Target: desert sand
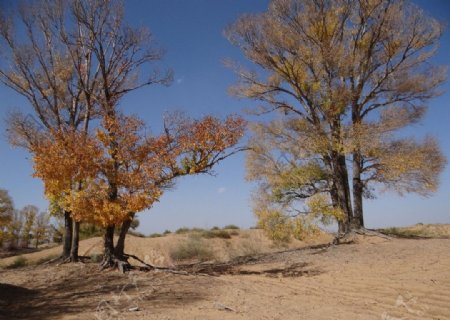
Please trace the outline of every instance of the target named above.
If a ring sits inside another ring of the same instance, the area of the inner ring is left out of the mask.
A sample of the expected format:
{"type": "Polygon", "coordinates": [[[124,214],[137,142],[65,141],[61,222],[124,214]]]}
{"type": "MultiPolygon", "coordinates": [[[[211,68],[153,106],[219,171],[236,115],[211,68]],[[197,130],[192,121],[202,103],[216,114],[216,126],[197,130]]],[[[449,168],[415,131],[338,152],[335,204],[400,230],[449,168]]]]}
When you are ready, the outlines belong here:
{"type": "MultiPolygon", "coordinates": [[[[450,319],[450,239],[389,239],[373,236],[358,236],[353,243],[307,248],[318,243],[297,243],[283,249],[267,246],[268,253],[260,253],[222,273],[214,275],[201,274],[189,275],[150,271],[151,272],[134,271],[124,274],[114,271],[99,272],[97,264],[87,263],[29,266],[18,269],[4,269],[0,271],[0,319],[389,319],[450,319]]],[[[129,237],[128,250],[155,262],[157,249],[163,250],[168,243],[175,240],[175,234],[171,240],[129,237]]],[[[83,252],[91,253],[98,249],[100,238],[82,241],[83,252]]],[[[169,265],[173,263],[164,253],[158,262],[169,265]]],[[[227,241],[214,239],[218,243],[227,241]]]]}

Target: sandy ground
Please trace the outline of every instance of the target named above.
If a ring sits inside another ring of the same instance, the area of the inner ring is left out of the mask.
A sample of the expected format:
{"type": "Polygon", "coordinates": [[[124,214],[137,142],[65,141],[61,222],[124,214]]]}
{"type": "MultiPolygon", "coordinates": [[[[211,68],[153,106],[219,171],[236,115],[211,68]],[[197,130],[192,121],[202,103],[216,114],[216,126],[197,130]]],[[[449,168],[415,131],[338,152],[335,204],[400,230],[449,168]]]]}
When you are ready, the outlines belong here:
{"type": "Polygon", "coordinates": [[[291,250],[286,252],[265,254],[245,264],[234,267],[233,275],[227,274],[218,276],[198,275],[182,275],[159,272],[143,272],[133,271],[124,275],[114,271],[99,272],[96,264],[76,264],[56,266],[42,266],[0,271],[0,319],[383,319],[387,320],[408,319],[450,319],[450,239],[387,239],[360,236],[356,243],[323,248],[291,250]]]}
{"type": "MultiPolygon", "coordinates": [[[[215,259],[219,261],[226,261],[236,256],[279,251],[282,249],[288,249],[301,248],[307,246],[331,241],[333,237],[329,234],[324,233],[314,239],[310,239],[305,242],[293,239],[291,242],[282,246],[276,245],[264,235],[263,231],[258,229],[252,229],[248,230],[229,230],[229,232],[235,231],[239,234],[228,239],[215,238],[209,239],[200,238],[203,245],[213,251],[215,259]]],[[[147,262],[153,264],[160,266],[172,266],[176,261],[171,260],[170,253],[171,251],[187,241],[189,241],[192,234],[175,234],[173,233],[163,237],[151,238],[144,238],[128,235],[126,239],[125,251],[130,254],[136,255],[147,262]]],[[[101,255],[103,248],[103,241],[101,237],[96,237],[80,241],[79,254],[83,256],[101,255]]],[[[61,245],[53,248],[31,253],[21,255],[30,263],[36,263],[43,259],[50,257],[57,257],[62,251],[61,245]]],[[[0,267],[4,267],[13,263],[17,259],[17,255],[11,257],[0,259],[0,267]]]]}

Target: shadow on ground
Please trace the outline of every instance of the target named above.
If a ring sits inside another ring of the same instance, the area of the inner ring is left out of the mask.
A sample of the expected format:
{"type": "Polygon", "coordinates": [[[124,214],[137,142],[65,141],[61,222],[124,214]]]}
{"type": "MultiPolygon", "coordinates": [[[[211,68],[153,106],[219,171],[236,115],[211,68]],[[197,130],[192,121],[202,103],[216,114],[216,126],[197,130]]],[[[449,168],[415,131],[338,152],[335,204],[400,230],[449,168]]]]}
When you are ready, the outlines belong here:
{"type": "Polygon", "coordinates": [[[98,266],[94,264],[88,264],[77,267],[68,265],[61,267],[51,266],[39,267],[35,269],[25,268],[18,270],[1,272],[0,277],[3,281],[8,279],[8,275],[12,272],[20,272],[34,280],[18,285],[0,283],[0,319],[26,319],[35,320],[55,319],[70,315],[75,316],[81,314],[98,319],[115,319],[125,312],[140,305],[155,308],[163,308],[169,306],[178,306],[187,305],[203,298],[205,293],[195,281],[190,281],[187,276],[147,273],[140,273],[123,275],[115,271],[98,272],[98,266]]]}

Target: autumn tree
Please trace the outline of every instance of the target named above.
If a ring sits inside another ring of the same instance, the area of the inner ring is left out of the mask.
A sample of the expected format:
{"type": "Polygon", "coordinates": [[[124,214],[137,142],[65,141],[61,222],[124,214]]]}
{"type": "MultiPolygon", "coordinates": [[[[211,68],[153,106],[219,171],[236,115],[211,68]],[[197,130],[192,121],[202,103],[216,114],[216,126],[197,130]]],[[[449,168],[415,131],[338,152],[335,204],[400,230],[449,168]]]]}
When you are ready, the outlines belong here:
{"type": "MultiPolygon", "coordinates": [[[[8,120],[8,130],[10,141],[13,145],[25,148],[29,151],[43,136],[51,136],[52,132],[78,130],[87,132],[89,120],[95,116],[95,103],[89,94],[97,82],[97,78],[93,69],[90,48],[86,42],[81,43],[78,39],[83,36],[83,31],[69,16],[71,1],[56,0],[39,2],[22,2],[17,10],[10,12],[2,10],[0,21],[0,39],[2,58],[0,65],[0,80],[6,85],[28,100],[34,111],[35,117],[31,117],[19,112],[13,112],[8,120]]],[[[63,257],[68,258],[71,253],[72,239],[72,220],[69,212],[64,212],[65,222],[65,231],[63,251],[63,257]]]]}
{"type": "Polygon", "coordinates": [[[277,113],[276,120],[261,122],[253,126],[254,133],[248,158],[249,178],[260,182],[260,197],[256,204],[257,215],[271,210],[282,216],[304,217],[310,214],[317,218],[325,217],[330,213],[338,219],[340,232],[364,227],[363,212],[363,197],[372,197],[379,188],[392,189],[400,193],[413,192],[426,195],[437,189],[439,175],[445,164],[445,159],[435,140],[429,137],[422,141],[411,138],[398,138],[394,133],[419,121],[424,115],[428,101],[440,93],[438,88],[446,79],[446,67],[431,64],[443,29],[443,25],[409,1],[367,0],[273,0],[266,13],[243,16],[227,30],[227,36],[261,72],[251,71],[236,66],[241,81],[232,91],[238,96],[261,101],[262,105],[253,111],[258,114],[277,113]]]}
{"type": "MultiPolygon", "coordinates": [[[[140,68],[158,61],[163,54],[162,50],[154,47],[151,35],[146,29],[131,27],[123,20],[123,4],[119,1],[52,0],[39,3],[25,3],[16,15],[1,18],[0,34],[5,48],[5,64],[0,66],[0,79],[8,86],[27,98],[34,109],[39,120],[38,125],[20,113],[14,113],[9,121],[10,139],[12,143],[30,149],[37,141],[45,136],[56,140],[62,137],[52,137],[54,133],[71,135],[75,131],[87,133],[90,120],[99,116],[112,115],[120,98],[127,93],[144,86],[157,83],[168,84],[171,79],[171,72],[160,73],[155,66],[148,76],[139,76],[140,68]],[[25,30],[25,37],[19,37],[14,30],[13,17],[17,17],[20,24],[25,30]]],[[[73,223],[73,238],[71,212],[64,212],[66,227],[63,256],[77,260],[79,220],[73,223]]],[[[72,188],[81,188],[82,181],[71,181],[72,188]]],[[[55,202],[61,195],[52,195],[55,202]]]]}
{"type": "Polygon", "coordinates": [[[50,230],[50,225],[49,223],[50,217],[47,212],[42,212],[38,214],[37,215],[31,229],[34,238],[35,244],[35,248],[38,248],[38,246],[43,240],[48,239],[48,235],[50,230]]]}
{"type": "Polygon", "coordinates": [[[21,237],[21,241],[22,241],[21,245],[24,247],[28,248],[31,239],[33,235],[32,233],[33,225],[35,224],[37,216],[38,216],[39,210],[36,206],[31,205],[27,205],[29,206],[26,206],[20,210],[20,214],[23,218],[23,225],[21,237]]]}
{"type": "Polygon", "coordinates": [[[9,195],[7,190],[0,189],[0,247],[3,246],[4,241],[7,239],[8,225],[12,222],[14,210],[14,207],[12,199],[9,195]]]}
{"type": "Polygon", "coordinates": [[[234,147],[243,134],[245,123],[241,118],[231,116],[223,121],[210,116],[197,121],[178,115],[166,117],[164,132],[158,136],[145,135],[144,124],[137,118],[120,114],[116,111],[114,120],[108,117],[102,121],[102,125],[96,128],[95,132],[81,137],[75,133],[69,140],[66,133],[63,138],[55,140],[44,140],[33,150],[35,175],[44,181],[47,196],[65,194],[59,203],[66,210],[70,211],[74,219],[102,226],[106,229],[104,240],[105,258],[102,266],[112,266],[124,259],[124,250],[125,236],[135,214],[151,207],[160,198],[164,191],[173,186],[175,177],[210,172],[213,166],[241,149],[234,147]],[[70,181],[79,179],[85,182],[80,189],[70,188],[70,181]],[[118,242],[114,248],[113,238],[116,226],[121,226],[118,242]],[[83,148],[79,148],[81,140],[83,148]]]}

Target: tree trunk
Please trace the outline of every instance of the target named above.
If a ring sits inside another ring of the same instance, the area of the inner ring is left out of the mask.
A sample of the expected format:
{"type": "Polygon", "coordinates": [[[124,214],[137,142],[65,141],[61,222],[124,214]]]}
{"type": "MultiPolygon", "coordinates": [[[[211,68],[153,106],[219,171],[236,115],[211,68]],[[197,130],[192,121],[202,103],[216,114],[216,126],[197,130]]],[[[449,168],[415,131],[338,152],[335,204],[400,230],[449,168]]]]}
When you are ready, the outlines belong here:
{"type": "Polygon", "coordinates": [[[343,210],[344,216],[343,220],[339,226],[339,233],[347,233],[350,229],[350,224],[353,218],[352,208],[351,203],[351,197],[349,184],[347,167],[345,161],[345,156],[339,155],[335,162],[335,172],[334,176],[335,180],[335,184],[337,191],[337,199],[339,203],[339,207],[343,210]]]}
{"type": "Polygon", "coordinates": [[[353,202],[354,218],[352,224],[352,228],[358,229],[364,227],[363,212],[363,185],[361,179],[361,153],[357,151],[353,153],[353,202]]]}
{"type": "Polygon", "coordinates": [[[126,236],[131,225],[133,219],[135,215],[134,213],[129,213],[129,218],[124,221],[121,226],[119,237],[117,243],[115,247],[115,255],[120,259],[122,259],[124,254],[125,240],[126,236]]]}
{"type": "Polygon", "coordinates": [[[78,260],[79,238],[79,234],[80,222],[76,221],[74,221],[73,226],[72,245],[71,244],[70,259],[73,262],[79,261],[78,260]]]}
{"type": "Polygon", "coordinates": [[[114,235],[115,225],[110,225],[105,229],[104,240],[104,255],[102,263],[102,267],[106,268],[108,267],[112,267],[115,265],[114,244],[114,235]]]}
{"type": "Polygon", "coordinates": [[[63,244],[63,252],[62,257],[66,259],[70,257],[72,241],[72,237],[73,225],[72,227],[73,222],[69,212],[64,212],[65,227],[64,231],[63,244]]]}

